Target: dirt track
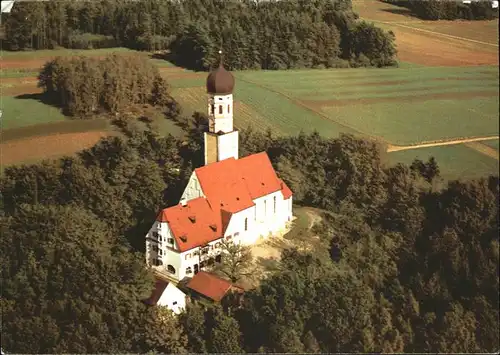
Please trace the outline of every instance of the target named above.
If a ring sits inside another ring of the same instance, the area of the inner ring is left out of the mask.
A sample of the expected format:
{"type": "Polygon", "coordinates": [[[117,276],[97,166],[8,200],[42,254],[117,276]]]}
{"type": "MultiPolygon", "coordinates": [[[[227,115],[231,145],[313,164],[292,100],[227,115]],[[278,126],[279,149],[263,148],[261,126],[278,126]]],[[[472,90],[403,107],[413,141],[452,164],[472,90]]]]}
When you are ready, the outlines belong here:
{"type": "Polygon", "coordinates": [[[498,160],[499,160],[499,152],[496,150],[484,144],[477,142],[469,142],[464,144],[466,145],[466,146],[492,158],[498,160]]]}
{"type": "MultiPolygon", "coordinates": [[[[387,148],[387,152],[393,152],[407,150],[415,149],[432,147],[439,146],[452,145],[466,143],[476,142],[496,139],[500,139],[498,135],[496,136],[481,137],[471,138],[467,138],[451,140],[435,142],[422,143],[417,145],[399,146],[389,144],[387,148]]],[[[498,159],[498,152],[495,151],[497,159],[498,159]]],[[[481,152],[484,153],[485,149],[481,152]]],[[[493,156],[488,154],[486,155],[493,156]]]]}
{"type": "Polygon", "coordinates": [[[92,132],[70,133],[50,135],[16,140],[0,144],[0,162],[2,166],[9,165],[16,163],[27,161],[41,160],[47,158],[73,154],[84,149],[91,147],[97,143],[100,139],[110,134],[103,131],[94,131],[92,132]]]}

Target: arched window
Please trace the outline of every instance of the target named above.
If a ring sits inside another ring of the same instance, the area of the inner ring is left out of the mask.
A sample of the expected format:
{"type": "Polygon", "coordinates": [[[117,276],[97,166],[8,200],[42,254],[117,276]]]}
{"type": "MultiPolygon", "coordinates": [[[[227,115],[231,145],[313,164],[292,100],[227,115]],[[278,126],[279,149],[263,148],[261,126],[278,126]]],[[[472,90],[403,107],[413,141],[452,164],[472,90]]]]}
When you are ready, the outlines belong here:
{"type": "Polygon", "coordinates": [[[211,114],[214,114],[215,112],[215,105],[213,104],[211,104],[211,114]]]}
{"type": "Polygon", "coordinates": [[[274,212],[276,215],[276,196],[273,197],[274,212]]]}
{"type": "Polygon", "coordinates": [[[248,227],[248,218],[245,218],[245,231],[247,231],[248,227]]]}
{"type": "Polygon", "coordinates": [[[175,268],[171,265],[168,265],[167,267],[167,271],[172,274],[175,274],[176,272],[175,268]]]}
{"type": "Polygon", "coordinates": [[[230,111],[230,105],[228,105],[228,111],[227,109],[229,115],[230,111]]]}
{"type": "Polygon", "coordinates": [[[223,114],[223,106],[221,105],[219,105],[219,114],[223,114]]]}

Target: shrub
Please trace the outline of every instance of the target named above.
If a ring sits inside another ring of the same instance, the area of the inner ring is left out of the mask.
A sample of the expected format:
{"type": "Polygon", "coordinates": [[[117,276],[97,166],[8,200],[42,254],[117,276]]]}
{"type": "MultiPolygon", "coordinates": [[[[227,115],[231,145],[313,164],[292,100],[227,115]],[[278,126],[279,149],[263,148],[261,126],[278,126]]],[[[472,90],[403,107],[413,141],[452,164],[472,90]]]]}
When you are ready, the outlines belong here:
{"type": "Polygon", "coordinates": [[[111,48],[118,46],[117,42],[113,36],[108,36],[96,34],[89,33],[85,33],[81,34],[79,33],[75,33],[68,36],[66,40],[65,46],[68,48],[79,49],[88,49],[111,48]]]}

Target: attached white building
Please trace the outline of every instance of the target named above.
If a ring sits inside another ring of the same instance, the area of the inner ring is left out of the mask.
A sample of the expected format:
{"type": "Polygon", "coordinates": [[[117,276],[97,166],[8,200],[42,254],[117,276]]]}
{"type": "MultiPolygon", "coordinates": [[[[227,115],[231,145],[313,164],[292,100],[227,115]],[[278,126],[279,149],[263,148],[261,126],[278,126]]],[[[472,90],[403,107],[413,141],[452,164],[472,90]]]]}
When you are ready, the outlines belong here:
{"type": "Polygon", "coordinates": [[[266,237],[285,228],[292,217],[292,192],[288,187],[277,175],[266,153],[262,152],[238,159],[238,131],[233,129],[233,98],[234,78],[221,64],[217,69],[211,72],[207,80],[209,124],[209,131],[204,133],[205,145],[205,166],[195,169],[182,196],[180,204],[161,211],[152,227],[146,236],[146,258],[147,264],[169,274],[173,279],[178,280],[193,276],[206,265],[220,261],[220,241],[231,240],[238,243],[253,244],[261,237],[266,237]]]}

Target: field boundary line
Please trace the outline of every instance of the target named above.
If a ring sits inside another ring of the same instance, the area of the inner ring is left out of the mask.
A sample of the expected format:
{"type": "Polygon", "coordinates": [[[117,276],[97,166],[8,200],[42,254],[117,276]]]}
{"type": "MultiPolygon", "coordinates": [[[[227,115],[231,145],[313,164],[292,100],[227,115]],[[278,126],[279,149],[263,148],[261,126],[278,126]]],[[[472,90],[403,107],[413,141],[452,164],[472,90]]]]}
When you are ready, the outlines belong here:
{"type": "Polygon", "coordinates": [[[434,31],[419,28],[410,26],[395,22],[391,22],[376,20],[369,19],[367,18],[363,18],[364,20],[381,23],[390,25],[394,25],[418,31],[425,32],[449,38],[451,38],[481,44],[487,45],[495,47],[499,47],[499,45],[497,44],[486,42],[475,40],[469,38],[456,36],[434,31]]]}
{"type": "Polygon", "coordinates": [[[355,128],[343,123],[337,121],[329,117],[323,113],[311,107],[280,91],[273,89],[261,84],[259,84],[250,80],[238,77],[238,81],[239,80],[252,84],[263,89],[268,90],[279,95],[284,97],[293,103],[301,107],[302,107],[311,112],[330,122],[333,122],[339,125],[347,128],[354,131],[363,136],[382,144],[390,144],[384,138],[377,136],[370,135],[366,133],[362,132],[355,128]]]}
{"type": "Polygon", "coordinates": [[[463,144],[470,148],[482,154],[492,158],[496,160],[500,160],[499,157],[499,152],[496,150],[486,145],[479,142],[470,142],[463,144]]]}
{"type": "Polygon", "coordinates": [[[394,145],[389,144],[387,150],[388,153],[406,150],[417,149],[440,146],[450,145],[454,145],[466,143],[484,141],[488,140],[499,139],[500,138],[497,134],[496,136],[489,136],[469,138],[453,139],[442,141],[437,141],[424,143],[413,145],[400,146],[394,145]]]}

